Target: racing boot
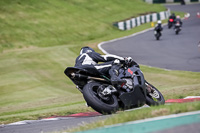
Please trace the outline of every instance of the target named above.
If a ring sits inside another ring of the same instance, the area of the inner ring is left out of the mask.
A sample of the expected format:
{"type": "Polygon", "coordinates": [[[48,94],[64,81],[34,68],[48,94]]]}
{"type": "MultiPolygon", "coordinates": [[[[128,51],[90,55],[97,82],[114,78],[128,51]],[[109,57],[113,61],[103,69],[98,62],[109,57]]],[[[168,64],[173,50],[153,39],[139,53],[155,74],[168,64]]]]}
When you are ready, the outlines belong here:
{"type": "Polygon", "coordinates": [[[126,80],[122,79],[121,80],[118,76],[119,72],[118,71],[121,66],[118,64],[113,64],[113,65],[109,71],[109,74],[111,78],[111,81],[112,85],[116,87],[116,86],[120,85],[121,86],[126,83],[126,80]]]}

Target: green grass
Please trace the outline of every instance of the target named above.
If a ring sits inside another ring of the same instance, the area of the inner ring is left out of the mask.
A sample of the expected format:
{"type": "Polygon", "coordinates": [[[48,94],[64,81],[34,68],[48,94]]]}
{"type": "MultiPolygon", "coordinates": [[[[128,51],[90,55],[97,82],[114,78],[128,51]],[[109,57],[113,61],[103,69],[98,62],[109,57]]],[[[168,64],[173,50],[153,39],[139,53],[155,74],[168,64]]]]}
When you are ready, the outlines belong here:
{"type": "Polygon", "coordinates": [[[73,110],[70,111],[71,105],[83,106],[84,102],[82,97],[78,90],[75,87],[67,78],[63,73],[66,66],[74,62],[74,58],[75,54],[68,49],[70,49],[70,45],[66,46],[53,47],[41,48],[35,48],[5,53],[0,56],[0,68],[4,71],[0,71],[0,118],[5,118],[9,121],[12,121],[14,115],[16,117],[26,115],[32,115],[49,112],[53,113],[60,112],[73,113],[73,110]]]}
{"type": "Polygon", "coordinates": [[[115,124],[122,123],[144,119],[155,117],[181,113],[198,110],[200,110],[200,102],[195,102],[193,103],[187,103],[179,104],[167,105],[157,106],[149,108],[145,108],[137,110],[130,111],[120,112],[116,115],[111,116],[104,120],[90,124],[84,124],[84,125],[77,128],[67,130],[67,132],[74,132],[88,130],[92,129],[111,125],[115,124]]]}
{"type": "Polygon", "coordinates": [[[113,26],[112,28],[112,23],[121,19],[127,18],[131,16],[136,16],[141,13],[152,11],[158,11],[165,10],[164,6],[156,5],[151,5],[151,7],[147,4],[139,0],[132,1],[130,0],[125,1],[115,0],[102,1],[100,0],[58,0],[60,1],[52,0],[42,0],[44,1],[36,0],[0,0],[0,9],[1,13],[0,18],[0,26],[1,32],[0,41],[2,49],[27,47],[32,46],[42,47],[74,44],[83,45],[91,41],[94,42],[98,41],[102,41],[102,39],[110,39],[111,35],[113,38],[117,36],[115,34],[122,35],[121,31],[117,31],[113,26]]]}
{"type": "Polygon", "coordinates": [[[174,98],[176,99],[183,98],[187,96],[192,96],[192,95],[196,96],[200,96],[200,73],[195,72],[177,71],[172,71],[155,68],[148,67],[146,66],[142,66],[141,68],[144,73],[147,80],[161,90],[165,97],[165,99],[170,99],[174,98]]]}
{"type": "MultiPolygon", "coordinates": [[[[100,52],[97,48],[97,43],[132,34],[150,27],[150,24],[145,24],[128,31],[121,31],[112,26],[112,23],[132,16],[136,16],[141,13],[148,12],[158,12],[166,9],[161,5],[150,5],[140,0],[125,0],[127,1],[113,0],[104,1],[98,0],[47,0],[40,1],[38,0],[1,0],[0,5],[0,80],[0,124],[29,119],[36,119],[46,117],[53,115],[65,115],[79,112],[94,111],[90,108],[87,108],[81,93],[76,89],[74,84],[64,75],[64,69],[69,66],[73,66],[75,59],[79,52],[81,46],[88,45],[100,52]]],[[[148,81],[149,81],[161,90],[166,98],[177,98],[189,95],[199,95],[200,86],[198,80],[200,77],[200,73],[185,72],[179,71],[167,71],[160,69],[142,66],[142,69],[148,81]]]]}

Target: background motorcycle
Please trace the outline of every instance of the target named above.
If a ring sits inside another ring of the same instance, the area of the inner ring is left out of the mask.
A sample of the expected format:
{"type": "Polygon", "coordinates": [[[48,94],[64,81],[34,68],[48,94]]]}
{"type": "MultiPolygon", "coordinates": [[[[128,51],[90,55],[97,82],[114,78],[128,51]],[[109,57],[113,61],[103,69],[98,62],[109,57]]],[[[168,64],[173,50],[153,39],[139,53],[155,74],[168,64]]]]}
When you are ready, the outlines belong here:
{"type": "Polygon", "coordinates": [[[156,40],[159,40],[161,36],[161,31],[155,30],[154,30],[154,34],[156,38],[156,40]]]}
{"type": "Polygon", "coordinates": [[[168,28],[170,29],[174,24],[174,20],[173,19],[169,19],[168,22],[168,28]]]}
{"type": "Polygon", "coordinates": [[[181,26],[179,22],[176,22],[174,29],[175,30],[175,34],[179,34],[179,33],[181,30],[180,26],[181,28],[181,26]]]}
{"type": "Polygon", "coordinates": [[[88,71],[84,69],[81,69],[73,67],[68,67],[64,72],[73,82],[73,83],[77,85],[77,88],[81,91],[88,106],[90,106],[95,110],[100,113],[105,114],[109,114],[114,113],[120,109],[124,110],[133,108],[141,106],[145,104],[151,105],[155,105],[164,104],[165,102],[163,95],[161,94],[159,90],[145,80],[143,74],[138,65],[134,65],[130,67],[124,66],[122,66],[119,70],[119,72],[118,77],[127,81],[127,83],[123,85],[113,86],[110,81],[110,79],[108,75],[104,75],[100,74],[97,70],[96,74],[92,74],[88,71]]]}

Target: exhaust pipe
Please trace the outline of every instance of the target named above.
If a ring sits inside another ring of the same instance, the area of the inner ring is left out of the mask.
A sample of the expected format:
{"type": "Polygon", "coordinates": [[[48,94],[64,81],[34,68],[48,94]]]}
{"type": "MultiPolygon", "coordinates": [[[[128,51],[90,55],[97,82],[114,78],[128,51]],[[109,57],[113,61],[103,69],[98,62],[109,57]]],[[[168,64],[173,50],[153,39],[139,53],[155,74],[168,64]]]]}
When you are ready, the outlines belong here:
{"type": "Polygon", "coordinates": [[[86,79],[89,80],[87,79],[91,80],[95,80],[104,81],[108,81],[106,79],[94,77],[83,75],[81,74],[71,73],[71,77],[74,79],[77,79],[82,80],[86,79]]]}

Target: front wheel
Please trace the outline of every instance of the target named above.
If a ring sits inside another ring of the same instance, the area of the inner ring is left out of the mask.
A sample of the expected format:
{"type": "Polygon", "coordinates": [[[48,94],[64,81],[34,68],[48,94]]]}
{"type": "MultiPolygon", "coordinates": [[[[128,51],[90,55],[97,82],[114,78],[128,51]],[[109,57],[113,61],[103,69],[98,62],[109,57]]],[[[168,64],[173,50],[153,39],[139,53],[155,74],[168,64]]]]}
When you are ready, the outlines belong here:
{"type": "Polygon", "coordinates": [[[100,93],[102,89],[106,87],[106,85],[101,85],[100,83],[96,82],[91,82],[87,84],[86,84],[83,89],[83,94],[84,98],[89,106],[90,106],[96,111],[102,114],[108,114],[115,113],[118,109],[119,107],[117,97],[114,95],[104,96],[103,97],[100,93]]]}
{"type": "Polygon", "coordinates": [[[165,104],[165,100],[163,96],[159,90],[149,83],[147,82],[145,83],[146,85],[147,91],[146,104],[150,106],[153,105],[160,105],[165,104]]]}

